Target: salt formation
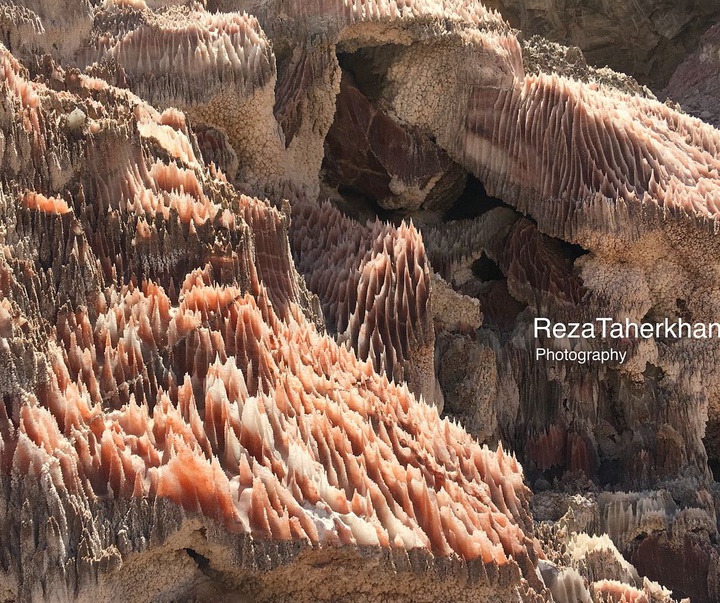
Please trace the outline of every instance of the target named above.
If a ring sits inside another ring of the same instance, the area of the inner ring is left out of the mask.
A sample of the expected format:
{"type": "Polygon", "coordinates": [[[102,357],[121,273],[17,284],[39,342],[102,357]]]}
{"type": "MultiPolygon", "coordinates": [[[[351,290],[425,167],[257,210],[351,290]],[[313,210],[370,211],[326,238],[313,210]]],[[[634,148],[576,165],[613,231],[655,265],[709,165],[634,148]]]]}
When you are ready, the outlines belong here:
{"type": "Polygon", "coordinates": [[[325,141],[326,149],[324,167],[328,175],[327,179],[331,185],[351,187],[377,200],[383,208],[413,211],[420,209],[436,209],[450,206],[461,192],[465,179],[465,172],[422,133],[406,130],[373,104],[351,81],[347,71],[342,77],[333,124],[325,141]]]}
{"type": "Polygon", "coordinates": [[[470,1],[255,1],[161,2],[116,0],[102,3],[13,3],[2,9],[5,47],[0,48],[1,284],[0,315],[0,476],[0,596],[11,600],[88,599],[162,600],[238,596],[261,600],[566,600],[669,601],[671,595],[645,577],[660,579],[650,561],[659,550],[663,567],[692,568],[691,581],[668,571],[668,586],[708,602],[717,595],[716,523],[705,444],[716,455],[720,421],[716,342],[626,342],[628,364],[582,370],[532,362],[532,317],[566,318],[584,312],[616,316],[712,320],[717,313],[715,250],[720,136],[716,130],[629,89],[526,70],[519,39],[498,14],[470,1]],[[592,488],[623,485],[636,493],[597,495],[595,517],[562,536],[560,513],[549,536],[533,523],[525,475],[509,446],[522,456],[530,482],[542,490],[555,478],[592,488]],[[379,207],[417,218],[411,223],[355,222],[326,201],[379,207]],[[457,197],[471,197],[473,221],[447,224],[457,197]],[[438,412],[446,404],[488,447],[438,412]],[[373,130],[374,124],[404,142],[399,152],[373,130]]]}
{"type": "Polygon", "coordinates": [[[324,313],[340,341],[349,341],[361,359],[370,359],[375,370],[398,382],[406,381],[416,394],[442,408],[442,396],[435,378],[434,363],[434,330],[429,306],[430,284],[429,269],[420,235],[412,226],[403,225],[398,229],[377,222],[364,227],[354,222],[327,204],[319,208],[312,204],[296,203],[293,218],[293,243],[300,257],[297,268],[306,275],[309,288],[322,299],[324,313]]]}
{"type": "MultiPolygon", "coordinates": [[[[2,386],[0,466],[3,470],[2,524],[13,537],[2,541],[3,595],[21,599],[108,597],[112,592],[135,593],[133,559],[155,554],[174,538],[187,541],[188,559],[207,558],[194,547],[250,547],[250,553],[226,566],[232,589],[265,598],[309,596],[302,583],[282,580],[283,567],[349,546],[345,555],[374,554],[387,576],[424,565],[431,580],[446,558],[455,578],[435,577],[459,598],[541,596],[545,588],[533,569],[540,553],[533,537],[521,470],[514,457],[479,446],[465,431],[413,396],[398,376],[394,384],[370,363],[315,329],[318,309],[293,268],[287,236],[287,217],[262,201],[238,194],[219,171],[213,179],[184,115],[172,108],[160,113],[135,96],[83,75],[74,82],[75,95],[31,82],[22,67],[3,48],[5,165],[11,171],[3,196],[5,254],[2,260],[4,381],[2,386]],[[276,547],[269,574],[255,574],[265,543],[276,547]],[[199,546],[186,533],[188,524],[216,534],[199,546]]],[[[406,322],[411,334],[388,342],[387,357],[420,341],[433,353],[433,344],[416,333],[428,302],[428,273],[418,232],[404,228],[388,232],[387,245],[378,250],[400,265],[399,295],[387,299],[412,302],[406,322]]],[[[434,596],[423,580],[378,589],[415,600],[434,596]]],[[[160,575],[141,597],[172,596],[173,569],[160,575]]],[[[359,328],[380,310],[363,306],[348,318],[359,328]]],[[[185,583],[186,592],[200,592],[194,578],[185,583]]],[[[343,588],[353,593],[361,584],[350,579],[343,588]]]]}

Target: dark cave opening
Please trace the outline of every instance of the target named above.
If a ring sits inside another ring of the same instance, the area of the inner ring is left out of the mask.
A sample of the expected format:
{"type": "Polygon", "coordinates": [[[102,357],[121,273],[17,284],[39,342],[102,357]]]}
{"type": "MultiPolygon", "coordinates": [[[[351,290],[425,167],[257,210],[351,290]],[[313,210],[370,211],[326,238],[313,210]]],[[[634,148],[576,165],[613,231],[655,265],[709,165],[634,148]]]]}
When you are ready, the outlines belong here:
{"type": "Polygon", "coordinates": [[[470,220],[478,217],[497,207],[505,207],[513,209],[511,206],[500,199],[492,196],[487,192],[483,183],[477,178],[469,174],[465,186],[460,195],[446,213],[444,217],[444,221],[470,220]]]}
{"type": "MultiPolygon", "coordinates": [[[[336,100],[336,115],[326,140],[322,174],[322,193],[344,214],[362,223],[375,218],[396,224],[411,218],[421,230],[432,266],[457,292],[479,300],[484,322],[474,337],[496,339],[500,347],[507,344],[519,323],[526,319],[530,299],[536,300],[558,281],[576,280],[575,261],[590,252],[580,245],[544,234],[532,216],[524,216],[504,200],[490,194],[483,181],[450,160],[454,167],[462,172],[462,181],[441,204],[402,205],[389,183],[399,174],[406,177],[410,171],[428,178],[433,172],[423,170],[429,164],[415,160],[416,144],[396,144],[393,157],[381,154],[390,139],[420,141],[443,152],[431,135],[397,121],[388,102],[392,91],[387,75],[394,53],[403,51],[391,45],[337,53],[342,73],[341,91],[336,100]],[[482,232],[484,220],[475,220],[501,207],[513,213],[496,212],[501,218],[489,215],[487,224],[499,223],[496,235],[479,234],[488,240],[474,247],[472,229],[482,232]],[[450,250],[459,241],[468,254],[463,258],[450,250]],[[524,290],[517,286],[524,276],[529,280],[524,290]],[[459,267],[458,280],[454,281],[452,266],[459,267]]],[[[446,413],[472,429],[476,429],[471,410],[463,409],[460,390],[449,376],[440,384],[445,396],[446,413]]],[[[561,464],[542,471],[536,468],[532,472],[539,481],[550,485],[561,480],[570,465],[561,464]]],[[[593,479],[601,471],[605,482],[617,482],[619,468],[607,463],[595,468],[593,479]]],[[[553,388],[534,367],[524,368],[529,379],[542,391],[553,388]]],[[[498,434],[505,444],[521,452],[524,443],[501,428],[498,434]]],[[[575,288],[559,289],[547,295],[565,295],[569,303],[578,303],[579,295],[574,295],[575,288]]],[[[547,400],[556,399],[556,395],[546,391],[547,400]]],[[[542,425],[548,424],[549,417],[540,420],[542,425]]]]}
{"type": "Polygon", "coordinates": [[[474,195],[476,187],[467,188],[467,172],[439,146],[430,132],[404,122],[395,115],[389,101],[390,90],[386,75],[391,64],[404,49],[402,45],[387,44],[374,47],[338,49],[336,56],[342,72],[340,90],[336,98],[335,116],[324,142],[324,156],[321,175],[323,195],[344,213],[362,222],[374,218],[399,224],[401,220],[411,218],[416,222],[437,223],[445,219],[447,211],[466,195],[486,198],[484,194],[474,195]]]}
{"type": "Polygon", "coordinates": [[[600,462],[597,473],[597,476],[600,486],[604,488],[611,487],[621,484],[623,480],[624,470],[622,462],[616,459],[603,458],[600,462]]]}
{"type": "Polygon", "coordinates": [[[210,560],[203,555],[190,548],[185,548],[184,550],[187,555],[194,560],[197,565],[199,570],[204,573],[210,568],[210,560]]]}
{"type": "Polygon", "coordinates": [[[578,244],[571,243],[559,238],[553,239],[557,242],[558,248],[562,255],[564,255],[572,264],[581,257],[588,254],[589,250],[578,244]]]}
{"type": "Polygon", "coordinates": [[[712,474],[714,482],[720,482],[720,459],[714,458],[708,458],[708,466],[712,474]]]}
{"type": "Polygon", "coordinates": [[[341,50],[336,55],[341,69],[352,76],[354,83],[365,96],[372,101],[377,101],[381,99],[386,85],[386,77],[390,62],[404,47],[400,45],[389,44],[372,47],[365,47],[357,50],[345,52],[341,50]]]}
{"type": "Polygon", "coordinates": [[[379,204],[377,200],[361,191],[351,185],[347,185],[341,184],[336,188],[340,198],[335,200],[336,207],[346,215],[362,223],[368,219],[372,219],[376,218],[382,221],[391,222],[397,221],[395,212],[384,208],[379,204]]]}
{"type": "Polygon", "coordinates": [[[505,276],[497,263],[490,258],[484,253],[472,264],[472,272],[475,277],[484,282],[504,280],[505,276]]]}

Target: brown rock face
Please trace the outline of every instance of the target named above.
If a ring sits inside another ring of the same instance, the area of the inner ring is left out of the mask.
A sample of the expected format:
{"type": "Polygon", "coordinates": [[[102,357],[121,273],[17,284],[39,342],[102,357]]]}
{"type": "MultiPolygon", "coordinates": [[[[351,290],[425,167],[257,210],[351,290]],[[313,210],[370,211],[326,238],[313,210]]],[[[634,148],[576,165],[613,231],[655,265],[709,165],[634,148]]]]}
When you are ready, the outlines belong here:
{"type": "Polygon", "coordinates": [[[720,76],[718,75],[720,66],[720,23],[717,23],[706,32],[701,39],[699,48],[690,56],[680,64],[672,76],[664,93],[672,100],[680,104],[685,111],[717,127],[720,123],[720,113],[718,107],[720,96],[720,76]]]}
{"type": "Polygon", "coordinates": [[[718,6],[710,0],[696,2],[688,1],[622,0],[611,3],[598,3],[587,0],[571,3],[558,0],[544,0],[530,4],[511,0],[491,0],[488,5],[498,9],[514,25],[529,34],[536,34],[557,42],[582,49],[589,63],[601,67],[607,65],[616,70],[634,76],[642,83],[657,89],[663,88],[676,68],[696,46],[701,35],[720,13],[718,6]]]}
{"type": "Polygon", "coordinates": [[[691,534],[686,534],[680,537],[671,539],[664,535],[651,535],[644,539],[635,547],[629,558],[638,571],[652,579],[662,579],[663,583],[673,590],[675,597],[688,597],[693,601],[708,602],[717,600],[718,590],[716,579],[719,561],[717,551],[708,545],[703,537],[695,537],[691,534]]]}
{"type": "Polygon", "coordinates": [[[403,211],[447,209],[459,195],[464,185],[465,173],[457,164],[453,163],[445,153],[417,130],[404,128],[374,105],[354,84],[350,75],[346,72],[342,78],[334,122],[326,139],[326,159],[323,165],[330,186],[350,188],[365,195],[386,209],[403,211]]]}

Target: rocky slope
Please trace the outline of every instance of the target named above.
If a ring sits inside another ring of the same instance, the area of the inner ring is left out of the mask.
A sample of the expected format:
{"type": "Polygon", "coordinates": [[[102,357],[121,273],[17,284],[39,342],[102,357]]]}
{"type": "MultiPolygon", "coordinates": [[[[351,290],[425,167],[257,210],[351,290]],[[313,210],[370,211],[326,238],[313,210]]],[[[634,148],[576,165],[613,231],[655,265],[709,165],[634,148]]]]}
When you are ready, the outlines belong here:
{"type": "MultiPolygon", "coordinates": [[[[700,37],[720,15],[720,7],[712,0],[621,0],[613,2],[542,0],[531,2],[519,2],[515,0],[490,0],[487,5],[500,10],[513,26],[530,35],[537,35],[565,45],[581,49],[588,63],[601,67],[607,65],[614,69],[631,75],[655,90],[662,90],[679,64],[697,48],[700,37]]],[[[580,53],[574,52],[573,61],[583,60],[580,53]]]]}
{"type": "Polygon", "coordinates": [[[579,344],[564,338],[537,342],[530,331],[534,318],[716,321],[720,132],[659,102],[628,78],[572,61],[567,52],[542,42],[523,46],[502,16],[475,2],[282,0],[177,2],[138,0],[25,2],[2,4],[0,254],[0,481],[0,597],[4,600],[206,600],[222,597],[258,600],[649,601],[718,599],[717,492],[708,463],[720,458],[718,340],[653,338],[579,344]],[[627,362],[581,366],[535,360],[540,345],[559,348],[612,345],[627,353],[627,362]]]}
{"type": "Polygon", "coordinates": [[[717,23],[706,32],[701,39],[699,48],[679,65],[668,84],[665,93],[671,100],[680,104],[685,111],[717,127],[720,123],[720,111],[718,107],[718,98],[720,98],[720,78],[718,74],[718,68],[720,61],[720,23],[717,23]]]}

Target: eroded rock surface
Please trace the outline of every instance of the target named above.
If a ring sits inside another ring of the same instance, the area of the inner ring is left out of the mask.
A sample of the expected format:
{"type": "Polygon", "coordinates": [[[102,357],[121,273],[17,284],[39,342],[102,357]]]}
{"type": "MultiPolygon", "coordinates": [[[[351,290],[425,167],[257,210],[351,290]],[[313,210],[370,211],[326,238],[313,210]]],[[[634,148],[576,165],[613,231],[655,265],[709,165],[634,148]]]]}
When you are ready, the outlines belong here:
{"type": "Polygon", "coordinates": [[[699,48],[682,62],[672,76],[664,93],[671,99],[680,104],[685,111],[717,127],[720,123],[720,110],[718,109],[720,96],[720,78],[718,74],[718,68],[720,64],[720,23],[715,23],[701,38],[699,48]]]}
{"type": "Polygon", "coordinates": [[[346,72],[343,76],[333,124],[326,139],[326,158],[324,166],[329,184],[353,189],[375,200],[384,209],[405,211],[447,209],[459,195],[465,183],[465,172],[425,136],[417,131],[405,129],[372,103],[352,82],[352,76],[346,72]]]}
{"type": "Polygon", "coordinates": [[[498,9],[516,27],[529,34],[535,34],[557,42],[582,49],[590,64],[600,67],[607,65],[618,71],[632,75],[642,82],[656,89],[662,89],[676,68],[697,46],[699,38],[720,13],[717,5],[711,1],[692,2],[688,1],[621,0],[613,3],[598,3],[587,0],[569,3],[558,0],[546,0],[530,3],[519,2],[515,0],[491,0],[488,5],[498,9]]]}
{"type": "Polygon", "coordinates": [[[310,600],[665,601],[688,594],[703,602],[718,595],[717,528],[710,459],[719,458],[720,398],[716,340],[611,341],[629,354],[625,365],[567,366],[535,359],[534,348],[576,345],[566,339],[536,341],[530,330],[534,317],[716,321],[718,313],[719,132],[660,103],[634,82],[590,69],[552,50],[553,72],[530,62],[516,34],[500,16],[477,2],[284,0],[173,2],[117,1],[74,4],[64,13],[53,4],[11,3],[2,13],[6,46],[0,50],[1,104],[0,357],[5,368],[0,379],[0,528],[0,596],[11,600],[88,599],[163,600],[231,595],[261,600],[310,600]],[[395,217],[412,214],[418,223],[356,222],[328,203],[343,195],[395,217]],[[532,507],[528,482],[547,497],[532,507]],[[76,37],[52,44],[62,30],[76,37]]]}

